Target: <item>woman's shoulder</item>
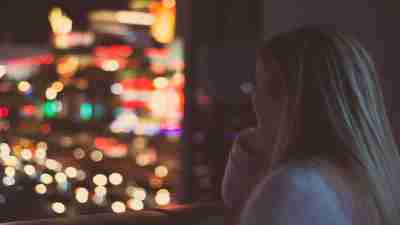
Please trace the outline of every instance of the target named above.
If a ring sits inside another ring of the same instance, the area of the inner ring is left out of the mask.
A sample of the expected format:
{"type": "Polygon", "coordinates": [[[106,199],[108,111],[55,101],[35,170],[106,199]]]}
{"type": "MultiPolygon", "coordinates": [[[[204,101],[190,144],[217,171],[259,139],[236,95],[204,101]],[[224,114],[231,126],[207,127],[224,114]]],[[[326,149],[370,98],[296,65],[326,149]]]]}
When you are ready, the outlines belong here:
{"type": "Polygon", "coordinates": [[[264,221],[268,221],[268,224],[315,224],[320,224],[319,221],[323,224],[348,224],[348,220],[340,199],[337,194],[336,188],[326,179],[324,170],[332,170],[335,168],[329,168],[329,165],[322,165],[311,162],[293,162],[280,167],[274,170],[270,176],[264,178],[259,184],[248,201],[242,216],[242,224],[250,225],[251,224],[262,224],[251,218],[258,218],[264,221]]]}

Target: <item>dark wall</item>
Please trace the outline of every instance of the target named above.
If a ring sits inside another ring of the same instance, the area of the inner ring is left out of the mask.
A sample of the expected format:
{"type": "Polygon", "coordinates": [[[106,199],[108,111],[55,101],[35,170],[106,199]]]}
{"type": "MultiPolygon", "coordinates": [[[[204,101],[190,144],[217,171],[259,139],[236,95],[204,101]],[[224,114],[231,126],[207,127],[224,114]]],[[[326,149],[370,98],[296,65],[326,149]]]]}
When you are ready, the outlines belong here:
{"type": "Polygon", "coordinates": [[[398,65],[398,57],[400,50],[400,31],[397,27],[400,20],[400,5],[398,1],[382,0],[279,0],[264,0],[264,10],[263,17],[264,36],[269,37],[275,33],[279,32],[286,31],[296,26],[309,24],[314,25],[328,25],[353,34],[358,37],[361,41],[372,53],[373,57],[377,63],[378,69],[380,74],[384,80],[383,84],[386,101],[396,133],[399,134],[400,128],[400,119],[398,113],[400,113],[400,104],[396,102],[396,97],[399,93],[396,88],[400,81],[397,74],[400,74],[400,68],[398,65]]]}

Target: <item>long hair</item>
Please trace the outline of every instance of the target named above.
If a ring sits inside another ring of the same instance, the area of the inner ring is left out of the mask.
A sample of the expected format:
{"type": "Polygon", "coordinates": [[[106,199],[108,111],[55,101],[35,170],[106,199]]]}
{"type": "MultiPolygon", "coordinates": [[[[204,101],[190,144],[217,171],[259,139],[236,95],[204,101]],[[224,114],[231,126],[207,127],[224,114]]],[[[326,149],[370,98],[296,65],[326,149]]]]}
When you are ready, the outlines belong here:
{"type": "Polygon", "coordinates": [[[302,28],[291,32],[280,34],[264,43],[259,52],[259,57],[265,65],[271,58],[280,66],[283,76],[270,78],[270,86],[284,87],[286,93],[285,108],[275,147],[280,160],[320,158],[349,165],[349,169],[354,173],[359,172],[364,183],[362,187],[379,213],[379,220],[385,225],[400,224],[400,186],[399,174],[400,157],[387,116],[379,81],[374,64],[369,54],[357,40],[350,36],[336,31],[326,31],[316,28],[302,28]]]}

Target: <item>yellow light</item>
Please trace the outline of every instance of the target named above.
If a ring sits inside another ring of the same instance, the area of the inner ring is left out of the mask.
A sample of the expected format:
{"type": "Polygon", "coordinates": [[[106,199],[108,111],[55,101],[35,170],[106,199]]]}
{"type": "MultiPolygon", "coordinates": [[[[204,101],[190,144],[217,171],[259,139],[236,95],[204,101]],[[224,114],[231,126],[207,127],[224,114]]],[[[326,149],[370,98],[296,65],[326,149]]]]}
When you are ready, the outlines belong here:
{"type": "Polygon", "coordinates": [[[155,21],[151,27],[151,33],[155,40],[161,43],[166,44],[170,43],[174,40],[175,36],[175,25],[176,21],[175,17],[175,8],[170,8],[163,6],[162,6],[157,9],[156,9],[154,13],[155,15],[155,21]]]}
{"type": "Polygon", "coordinates": [[[56,182],[62,184],[62,183],[66,183],[67,181],[67,177],[64,173],[60,172],[59,172],[55,174],[55,178],[56,182]]]}
{"type": "Polygon", "coordinates": [[[64,85],[61,81],[57,81],[53,83],[51,87],[54,91],[59,92],[60,92],[64,89],[64,85]]]}
{"type": "Polygon", "coordinates": [[[16,171],[14,167],[6,167],[4,170],[5,175],[9,177],[14,177],[16,173],[16,171]]]}
{"type": "Polygon", "coordinates": [[[163,77],[158,77],[153,80],[153,85],[158,89],[162,89],[168,87],[169,81],[167,78],[163,77]]]}
{"type": "Polygon", "coordinates": [[[119,173],[112,173],[109,177],[109,179],[110,183],[116,186],[121,184],[123,181],[123,176],[119,173]]]}
{"type": "Polygon", "coordinates": [[[74,150],[73,154],[76,159],[83,159],[85,157],[85,153],[83,149],[79,148],[78,148],[74,150]]]}
{"type": "Polygon", "coordinates": [[[61,171],[62,169],[62,165],[58,162],[55,160],[51,159],[47,159],[45,163],[46,167],[50,170],[57,171],[61,171]]]}
{"type": "Polygon", "coordinates": [[[107,195],[107,188],[103,186],[97,186],[94,191],[95,191],[95,195],[96,195],[100,197],[105,197],[103,196],[107,195]]]}
{"type": "Polygon", "coordinates": [[[21,152],[21,156],[24,160],[28,161],[32,159],[33,156],[31,151],[28,149],[23,149],[21,152]]]}
{"type": "Polygon", "coordinates": [[[113,212],[116,213],[124,213],[126,210],[126,205],[122,202],[118,201],[111,204],[113,205],[111,207],[113,212]]]}
{"type": "Polygon", "coordinates": [[[57,72],[65,78],[69,78],[71,76],[78,70],[79,66],[79,60],[77,57],[71,56],[65,56],[65,57],[60,60],[60,61],[57,65],[57,72]]]}
{"type": "Polygon", "coordinates": [[[4,164],[7,166],[15,167],[18,166],[19,163],[18,159],[14,156],[10,156],[5,159],[4,160],[4,164]]]}
{"type": "Polygon", "coordinates": [[[104,186],[108,183],[107,178],[105,175],[101,174],[97,174],[97,175],[93,177],[93,183],[97,185],[98,186],[104,186]]]}
{"type": "Polygon", "coordinates": [[[163,0],[162,3],[164,7],[168,8],[172,8],[176,6],[176,0],[163,0]]]}
{"type": "Polygon", "coordinates": [[[35,176],[36,174],[36,170],[34,166],[30,165],[25,165],[24,168],[24,172],[29,176],[35,176]]]}
{"type": "Polygon", "coordinates": [[[118,11],[115,15],[115,19],[120,23],[128,24],[139,25],[149,26],[153,24],[154,24],[155,19],[153,15],[148,13],[143,12],[127,11],[118,11]]]}
{"type": "Polygon", "coordinates": [[[19,82],[18,86],[18,90],[25,93],[26,92],[30,91],[31,89],[31,84],[27,81],[23,81],[19,82]]]}
{"type": "Polygon", "coordinates": [[[65,172],[67,176],[67,177],[72,178],[76,178],[78,174],[78,172],[76,168],[72,167],[67,167],[65,170],[65,172]]]}
{"type": "Polygon", "coordinates": [[[113,72],[117,71],[120,67],[119,62],[116,60],[106,60],[102,63],[101,67],[104,71],[113,72]]]}
{"type": "Polygon", "coordinates": [[[135,199],[142,201],[144,201],[146,197],[147,193],[146,195],[146,190],[142,188],[135,188],[131,196],[135,199]]]}
{"type": "Polygon", "coordinates": [[[78,170],[77,176],[77,180],[80,181],[82,181],[86,179],[86,173],[82,170],[78,170]]]}
{"type": "Polygon", "coordinates": [[[99,151],[95,150],[97,151],[93,151],[90,156],[93,161],[95,162],[99,162],[103,160],[103,153],[99,151]]]}
{"type": "Polygon", "coordinates": [[[136,211],[138,211],[143,210],[144,206],[143,202],[139,200],[135,199],[129,199],[127,203],[128,207],[133,210],[136,211]]]}
{"type": "Polygon", "coordinates": [[[61,9],[57,7],[51,10],[49,16],[49,21],[52,29],[55,34],[58,35],[67,34],[71,32],[72,30],[73,23],[71,19],[65,15],[63,13],[61,9]]]}
{"type": "Polygon", "coordinates": [[[94,190],[96,196],[103,198],[107,195],[107,188],[103,186],[97,186],[94,190]]]}
{"type": "Polygon", "coordinates": [[[54,212],[58,214],[62,214],[65,213],[66,209],[66,207],[63,203],[57,202],[56,202],[52,204],[51,207],[54,212]]]}
{"type": "Polygon", "coordinates": [[[48,100],[52,100],[56,99],[57,95],[57,92],[52,88],[47,88],[45,93],[46,97],[48,100]]]}
{"type": "Polygon", "coordinates": [[[10,177],[6,176],[4,177],[3,178],[3,184],[6,186],[11,186],[15,184],[16,182],[14,177],[10,177]]]}
{"type": "Polygon", "coordinates": [[[49,184],[53,183],[53,177],[49,174],[45,173],[40,176],[40,181],[45,184],[49,185],[49,184]]]}
{"type": "Polygon", "coordinates": [[[0,65],[0,79],[6,75],[7,71],[7,67],[4,65],[0,65]]]}
{"type": "Polygon", "coordinates": [[[170,195],[169,191],[165,189],[162,189],[158,191],[156,195],[155,200],[158,205],[163,206],[168,205],[170,202],[170,195]]]}
{"type": "Polygon", "coordinates": [[[149,155],[144,153],[141,153],[136,156],[136,162],[138,165],[143,167],[149,165],[151,163],[151,159],[149,155]]]}
{"type": "Polygon", "coordinates": [[[168,168],[165,166],[159,166],[155,168],[155,175],[160,178],[163,178],[167,176],[168,174],[168,168]]]}
{"type": "Polygon", "coordinates": [[[39,194],[44,195],[47,191],[47,187],[43,184],[37,184],[35,187],[35,192],[39,194]]]}
{"type": "Polygon", "coordinates": [[[78,188],[77,188],[75,193],[75,197],[78,202],[83,204],[87,202],[89,198],[89,191],[85,188],[80,188],[82,187],[78,188]]]}

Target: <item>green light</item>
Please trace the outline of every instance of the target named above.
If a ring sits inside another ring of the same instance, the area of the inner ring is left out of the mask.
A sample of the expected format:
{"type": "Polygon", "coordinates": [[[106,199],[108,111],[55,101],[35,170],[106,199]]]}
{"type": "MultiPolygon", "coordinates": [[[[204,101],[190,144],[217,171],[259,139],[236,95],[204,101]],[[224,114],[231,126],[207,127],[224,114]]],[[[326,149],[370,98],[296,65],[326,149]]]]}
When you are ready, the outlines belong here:
{"type": "Polygon", "coordinates": [[[90,120],[92,118],[93,114],[93,108],[92,104],[88,103],[83,103],[80,107],[80,115],[81,119],[86,120],[90,120]]]}
{"type": "Polygon", "coordinates": [[[44,116],[47,118],[53,118],[57,116],[58,109],[57,104],[57,102],[53,101],[46,101],[44,105],[44,116]]]}

